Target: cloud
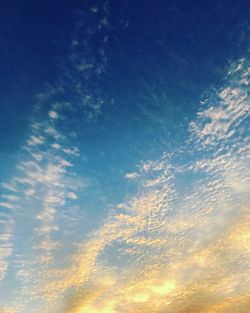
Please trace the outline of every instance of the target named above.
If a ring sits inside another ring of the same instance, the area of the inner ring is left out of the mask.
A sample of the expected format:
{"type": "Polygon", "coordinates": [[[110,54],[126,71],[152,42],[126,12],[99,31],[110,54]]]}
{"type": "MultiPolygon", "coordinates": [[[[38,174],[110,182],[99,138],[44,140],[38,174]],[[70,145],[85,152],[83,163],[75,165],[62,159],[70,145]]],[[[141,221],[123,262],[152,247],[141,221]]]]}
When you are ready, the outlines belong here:
{"type": "Polygon", "coordinates": [[[78,198],[76,194],[73,192],[69,192],[68,194],[67,192],[67,197],[70,199],[76,200],[78,198]]]}
{"type": "Polygon", "coordinates": [[[0,220],[1,229],[0,227],[0,281],[2,281],[5,277],[7,273],[9,266],[9,258],[12,254],[13,251],[12,238],[13,229],[14,221],[11,217],[7,216],[5,220],[0,220]]]}
{"type": "Polygon", "coordinates": [[[0,313],[16,313],[17,312],[16,308],[12,307],[3,307],[1,308],[0,306],[0,313]]]}
{"type": "Polygon", "coordinates": [[[28,141],[27,144],[30,146],[40,145],[44,143],[44,137],[42,136],[38,136],[40,137],[34,136],[32,135],[28,141]]]}
{"type": "Polygon", "coordinates": [[[140,175],[138,173],[134,172],[133,173],[129,173],[125,174],[125,177],[130,180],[131,179],[132,180],[138,177],[140,175]]]}
{"type": "Polygon", "coordinates": [[[29,197],[33,196],[35,194],[35,190],[33,189],[28,189],[25,191],[25,195],[29,197]]]}
{"type": "MultiPolygon", "coordinates": [[[[54,127],[50,126],[49,126],[45,128],[44,132],[49,135],[54,137],[55,140],[63,139],[63,135],[60,134],[54,127]]],[[[54,143],[54,148],[57,147],[58,149],[58,144],[56,143],[54,143]]]]}
{"type": "Polygon", "coordinates": [[[57,112],[52,110],[48,112],[49,117],[52,119],[58,119],[59,116],[57,112]]]}
{"type": "Polygon", "coordinates": [[[51,148],[60,149],[61,147],[61,145],[57,143],[55,143],[51,145],[53,147],[51,148]]]}
{"type": "Polygon", "coordinates": [[[17,192],[18,191],[15,185],[14,187],[13,184],[5,183],[0,184],[2,185],[2,187],[10,191],[17,192]]]}
{"type": "Polygon", "coordinates": [[[80,156],[79,149],[76,147],[72,147],[74,148],[64,148],[63,151],[64,152],[67,154],[75,156],[80,156]]]}
{"type": "Polygon", "coordinates": [[[12,210],[16,210],[19,206],[16,204],[15,203],[13,204],[10,202],[0,202],[0,207],[6,208],[12,210]]]}
{"type": "Polygon", "coordinates": [[[198,143],[200,145],[206,148],[218,146],[222,141],[226,145],[231,138],[233,141],[234,134],[238,131],[240,126],[249,116],[249,103],[247,87],[241,87],[240,78],[245,76],[245,73],[249,70],[244,67],[241,71],[240,77],[236,85],[232,77],[230,82],[229,80],[229,85],[217,93],[218,104],[216,105],[210,106],[206,109],[199,112],[197,121],[190,122],[190,129],[198,143]]]}
{"type": "Polygon", "coordinates": [[[12,264],[13,279],[19,280],[15,289],[19,291],[19,295],[12,302],[20,303],[22,308],[17,310],[18,313],[26,309],[23,299],[28,303],[39,296],[35,294],[32,284],[36,287],[35,281],[39,282],[41,278],[38,278],[40,272],[52,264],[57,250],[61,247],[60,238],[56,240],[54,233],[61,231],[58,221],[61,221],[67,218],[67,213],[63,213],[63,209],[67,201],[72,200],[77,200],[77,186],[74,193],[71,186],[67,186],[68,179],[74,186],[74,177],[69,173],[69,169],[73,166],[72,162],[69,162],[61,149],[66,149],[66,154],[79,155],[79,151],[77,147],[72,148],[68,147],[66,138],[58,131],[52,123],[59,115],[55,116],[53,109],[47,119],[32,123],[29,138],[26,142],[23,147],[24,154],[17,165],[17,173],[12,179],[12,183],[3,183],[2,186],[7,191],[2,196],[2,200],[0,206],[12,211],[5,214],[1,214],[0,218],[13,220],[11,231],[7,228],[0,235],[0,269],[0,278],[5,279],[11,260],[12,264]],[[13,233],[23,238],[23,225],[19,223],[24,221],[26,215],[25,224],[29,230],[30,240],[25,249],[25,253],[19,250],[19,244],[13,248],[13,233]],[[17,255],[13,255],[13,251],[20,253],[20,260],[17,255]],[[56,141],[60,139],[60,144],[56,141]],[[17,223],[13,223],[16,219],[17,223]],[[16,229],[12,228],[16,225],[16,229]]]}
{"type": "Polygon", "coordinates": [[[7,194],[3,194],[2,197],[3,198],[4,198],[10,201],[17,201],[21,199],[18,197],[19,196],[7,194]]]}

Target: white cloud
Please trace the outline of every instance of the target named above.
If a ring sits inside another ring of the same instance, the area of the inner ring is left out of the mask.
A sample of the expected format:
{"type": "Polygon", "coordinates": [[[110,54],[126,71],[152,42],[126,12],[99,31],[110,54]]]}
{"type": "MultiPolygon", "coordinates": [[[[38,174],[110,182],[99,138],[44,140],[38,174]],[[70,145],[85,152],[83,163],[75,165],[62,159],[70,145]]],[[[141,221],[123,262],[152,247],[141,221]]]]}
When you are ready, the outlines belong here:
{"type": "Polygon", "coordinates": [[[13,249],[11,241],[12,237],[12,230],[14,222],[12,218],[8,218],[4,223],[4,227],[0,229],[1,230],[0,237],[0,281],[4,279],[6,275],[9,266],[9,262],[8,259],[12,253],[13,249]]]}
{"type": "Polygon", "coordinates": [[[49,126],[45,129],[45,133],[52,136],[57,140],[62,139],[64,139],[64,136],[59,133],[56,129],[50,126],[49,126]]]}
{"type": "Polygon", "coordinates": [[[3,207],[8,209],[15,210],[16,208],[16,206],[8,202],[0,202],[0,207],[3,207]]]}
{"type": "MultiPolygon", "coordinates": [[[[31,179],[35,177],[35,173],[37,172],[34,172],[30,171],[32,172],[27,172],[27,176],[31,176],[29,177],[15,177],[12,179],[16,181],[14,182],[18,182],[17,183],[26,185],[35,186],[37,181],[39,180],[31,179]]],[[[38,176],[37,177],[38,179],[38,176]]]]}
{"type": "Polygon", "coordinates": [[[57,143],[54,143],[50,146],[53,148],[59,150],[61,147],[61,145],[57,143]]]}
{"type": "Polygon", "coordinates": [[[33,153],[31,154],[35,160],[39,162],[42,161],[43,157],[44,159],[44,154],[42,153],[33,153]]]}
{"type": "Polygon", "coordinates": [[[49,117],[52,119],[58,119],[59,116],[57,112],[52,110],[48,112],[49,117]]]}
{"type": "Polygon", "coordinates": [[[138,177],[140,175],[138,173],[134,172],[130,173],[125,174],[125,177],[128,179],[132,180],[138,177]]]}
{"type": "Polygon", "coordinates": [[[229,85],[218,93],[217,94],[218,103],[198,113],[198,119],[190,123],[190,129],[199,145],[207,148],[210,147],[214,147],[218,145],[222,142],[226,145],[227,143],[234,135],[239,126],[249,117],[249,96],[246,87],[240,86],[240,79],[237,85],[229,81],[229,85]]]}
{"type": "Polygon", "coordinates": [[[15,195],[8,195],[10,194],[7,195],[3,194],[2,197],[10,201],[16,201],[20,200],[20,197],[19,197],[15,195]]]}
{"type": "Polygon", "coordinates": [[[80,156],[80,153],[78,148],[76,147],[72,147],[74,148],[64,148],[63,151],[67,154],[75,156],[80,156]]]}
{"type": "Polygon", "coordinates": [[[68,161],[64,159],[59,157],[58,159],[57,157],[58,163],[59,165],[63,167],[71,167],[74,165],[68,161]]]}
{"type": "Polygon", "coordinates": [[[28,141],[27,144],[30,146],[40,145],[44,143],[45,140],[44,137],[40,136],[34,136],[32,135],[28,141]]]}
{"type": "Polygon", "coordinates": [[[35,190],[33,189],[29,189],[25,191],[25,195],[29,197],[34,195],[35,194],[35,190]]]}
{"type": "Polygon", "coordinates": [[[47,205],[58,205],[63,206],[65,203],[64,194],[60,193],[62,194],[54,193],[53,192],[47,196],[44,201],[46,204],[47,205]]]}
{"type": "Polygon", "coordinates": [[[71,199],[76,200],[77,199],[77,195],[73,192],[69,192],[68,194],[67,192],[67,197],[71,199]]]}
{"type": "Polygon", "coordinates": [[[2,185],[2,187],[10,191],[17,192],[18,190],[15,185],[14,187],[12,184],[5,183],[0,184],[2,185]]]}

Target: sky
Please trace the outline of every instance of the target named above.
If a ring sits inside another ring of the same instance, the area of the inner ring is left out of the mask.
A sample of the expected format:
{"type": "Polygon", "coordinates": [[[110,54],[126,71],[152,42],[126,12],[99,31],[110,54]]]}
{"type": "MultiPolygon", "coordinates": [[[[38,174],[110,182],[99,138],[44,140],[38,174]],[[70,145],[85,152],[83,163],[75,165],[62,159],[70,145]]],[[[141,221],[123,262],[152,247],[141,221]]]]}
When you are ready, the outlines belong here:
{"type": "Polygon", "coordinates": [[[0,313],[246,313],[250,312],[250,150],[249,97],[250,75],[250,3],[244,0],[194,1],[133,0],[31,1],[3,0],[0,5],[0,289],[0,313]]]}

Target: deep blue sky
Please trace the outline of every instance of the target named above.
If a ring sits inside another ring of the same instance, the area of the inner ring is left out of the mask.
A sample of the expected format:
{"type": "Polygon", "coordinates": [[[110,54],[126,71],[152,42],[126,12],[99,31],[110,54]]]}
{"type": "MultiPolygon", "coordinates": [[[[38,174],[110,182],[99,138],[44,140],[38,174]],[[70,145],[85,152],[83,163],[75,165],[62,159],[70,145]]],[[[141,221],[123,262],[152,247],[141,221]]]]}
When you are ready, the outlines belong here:
{"type": "MultiPolygon", "coordinates": [[[[229,59],[235,59],[245,51],[249,34],[248,23],[250,6],[248,1],[147,1],[112,1],[108,4],[110,29],[106,31],[110,36],[107,44],[108,70],[98,82],[93,78],[89,84],[93,86],[98,84],[101,93],[105,93],[108,108],[111,114],[108,118],[112,119],[112,115],[129,117],[130,123],[129,127],[135,127],[142,116],[141,105],[161,116],[171,114],[178,116],[179,122],[184,122],[179,117],[185,107],[185,115],[194,109],[203,90],[220,81],[222,72],[229,59]],[[161,108],[152,108],[151,99],[147,99],[150,104],[145,104],[142,94],[155,94],[160,98],[163,88],[174,112],[166,112],[161,108]],[[111,107],[110,98],[115,98],[115,105],[111,107]]],[[[1,137],[3,152],[12,155],[27,127],[26,120],[36,100],[34,96],[43,90],[45,85],[55,82],[60,74],[59,64],[65,61],[65,56],[69,54],[70,46],[77,22],[82,19],[87,27],[96,23],[103,11],[94,16],[83,17],[80,11],[89,6],[90,1],[1,1],[1,29],[1,72],[0,76],[1,96],[1,105],[4,109],[1,115],[1,137]]],[[[100,46],[100,40],[105,34],[101,34],[90,39],[87,54],[95,53],[100,46]]],[[[94,1],[92,5],[105,3],[102,1],[94,1]]],[[[114,129],[125,126],[113,125],[114,129]]],[[[174,131],[170,126],[169,131],[174,131]]]]}

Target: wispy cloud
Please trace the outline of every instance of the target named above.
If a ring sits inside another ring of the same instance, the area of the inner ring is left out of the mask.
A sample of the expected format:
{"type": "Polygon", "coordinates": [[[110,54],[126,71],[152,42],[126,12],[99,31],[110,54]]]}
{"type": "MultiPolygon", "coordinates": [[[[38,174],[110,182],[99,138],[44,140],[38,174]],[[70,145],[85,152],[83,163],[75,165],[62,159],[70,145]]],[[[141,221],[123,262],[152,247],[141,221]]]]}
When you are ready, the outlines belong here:
{"type": "Polygon", "coordinates": [[[48,114],[51,119],[57,119],[59,117],[57,112],[52,110],[51,111],[50,110],[48,114]]]}

